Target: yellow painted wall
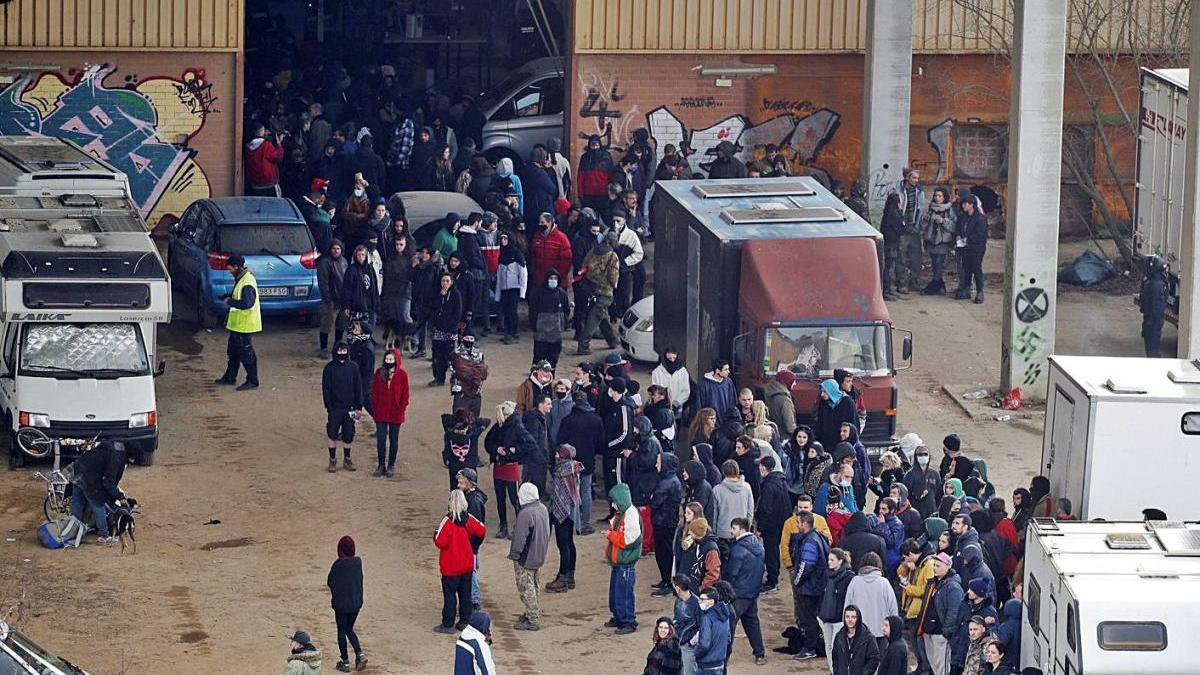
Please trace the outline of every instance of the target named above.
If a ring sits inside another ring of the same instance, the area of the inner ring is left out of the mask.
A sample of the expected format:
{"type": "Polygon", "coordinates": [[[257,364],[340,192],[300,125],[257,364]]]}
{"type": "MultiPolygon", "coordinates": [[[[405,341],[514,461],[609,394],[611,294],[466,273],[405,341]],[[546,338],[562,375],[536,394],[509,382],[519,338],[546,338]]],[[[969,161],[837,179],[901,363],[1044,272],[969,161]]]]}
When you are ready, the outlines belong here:
{"type": "Polygon", "coordinates": [[[151,49],[185,49],[192,52],[213,51],[240,51],[242,43],[243,9],[242,0],[15,0],[0,6],[0,50],[56,49],[129,51],[151,49]]]}

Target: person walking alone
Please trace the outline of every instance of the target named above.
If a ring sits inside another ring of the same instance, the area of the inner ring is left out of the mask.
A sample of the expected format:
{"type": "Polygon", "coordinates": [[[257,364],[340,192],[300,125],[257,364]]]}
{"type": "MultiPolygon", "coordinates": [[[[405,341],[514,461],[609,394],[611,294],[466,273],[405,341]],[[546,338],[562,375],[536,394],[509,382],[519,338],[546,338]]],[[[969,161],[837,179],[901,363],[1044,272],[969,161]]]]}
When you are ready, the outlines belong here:
{"type": "Polygon", "coordinates": [[[525,609],[523,613],[514,626],[515,630],[540,631],[540,612],[538,594],[538,570],[544,564],[549,542],[550,524],[547,508],[541,502],[537,487],[530,483],[522,483],[518,489],[518,499],[520,506],[513,529],[510,550],[508,558],[513,561],[517,588],[525,609]]]}
{"type": "Polygon", "coordinates": [[[558,574],[555,579],[546,585],[545,591],[558,594],[575,588],[576,550],[574,539],[575,520],[580,503],[580,484],[579,479],[584,467],[580,462],[576,461],[576,449],[568,444],[560,444],[556,452],[557,458],[551,472],[550,481],[550,515],[560,560],[558,574]]]}
{"type": "Polygon", "coordinates": [[[377,467],[373,475],[377,477],[385,475],[392,478],[395,474],[395,464],[398,452],[398,442],[400,427],[404,423],[410,395],[408,375],[403,367],[399,350],[394,348],[385,352],[381,367],[376,370],[370,391],[373,418],[376,425],[377,467]]]}
{"type": "Polygon", "coordinates": [[[234,253],[228,258],[227,266],[234,280],[232,292],[223,298],[229,308],[225,327],[228,331],[227,352],[227,369],[223,375],[214,382],[219,385],[235,385],[240,366],[246,370],[245,382],[235,388],[239,391],[256,389],[259,385],[257,358],[252,339],[253,334],[262,331],[262,324],[257,284],[254,274],[246,267],[244,257],[234,253]]]}
{"type": "Polygon", "coordinates": [[[368,662],[353,626],[364,603],[362,559],[356,555],[356,546],[353,538],[346,534],[339,541],[337,547],[338,558],[333,563],[327,577],[327,585],[330,589],[332,598],[331,603],[334,610],[340,659],[335,668],[340,672],[351,672],[347,649],[347,639],[355,652],[355,668],[361,672],[368,662]]]}
{"type": "Polygon", "coordinates": [[[329,462],[328,472],[333,473],[337,472],[336,449],[337,443],[340,439],[343,443],[344,467],[348,472],[356,470],[351,458],[351,445],[354,439],[356,416],[363,406],[362,391],[358,367],[350,361],[349,347],[344,341],[340,341],[335,345],[333,359],[324,367],[322,378],[322,390],[324,406],[327,412],[326,433],[329,462]]]}
{"type": "Polygon", "coordinates": [[[486,526],[469,513],[467,500],[462,490],[456,489],[450,492],[447,515],[443,517],[434,535],[434,542],[439,550],[439,566],[443,596],[442,619],[440,624],[434,627],[435,632],[448,634],[465,628],[473,610],[471,598],[471,580],[474,569],[474,553],[472,540],[486,537],[486,526]],[[456,613],[459,619],[457,626],[454,621],[456,613]]]}

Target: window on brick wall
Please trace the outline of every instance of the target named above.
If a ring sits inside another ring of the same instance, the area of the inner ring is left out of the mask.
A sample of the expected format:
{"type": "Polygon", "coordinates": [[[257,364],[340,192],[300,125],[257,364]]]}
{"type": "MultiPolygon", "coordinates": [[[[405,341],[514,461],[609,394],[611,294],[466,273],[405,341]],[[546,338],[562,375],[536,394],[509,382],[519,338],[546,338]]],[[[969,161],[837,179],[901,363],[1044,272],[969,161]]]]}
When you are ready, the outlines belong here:
{"type": "Polygon", "coordinates": [[[1006,179],[1008,139],[1006,125],[970,124],[956,124],[952,131],[952,139],[953,175],[955,179],[974,181],[992,181],[1006,179]]]}

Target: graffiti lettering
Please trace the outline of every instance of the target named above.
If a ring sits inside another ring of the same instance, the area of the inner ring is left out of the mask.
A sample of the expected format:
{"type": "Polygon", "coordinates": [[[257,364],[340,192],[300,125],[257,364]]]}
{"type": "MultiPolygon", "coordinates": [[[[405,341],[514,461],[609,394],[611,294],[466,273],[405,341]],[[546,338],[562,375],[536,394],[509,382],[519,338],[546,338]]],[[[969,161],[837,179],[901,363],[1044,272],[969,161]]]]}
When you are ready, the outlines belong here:
{"type": "Polygon", "coordinates": [[[677,106],[681,108],[718,108],[723,107],[723,103],[712,96],[694,97],[686,96],[679,99],[677,106]]]}
{"type": "Polygon", "coordinates": [[[811,101],[786,98],[762,98],[761,109],[766,112],[788,112],[801,113],[808,112],[818,109],[811,101]]]}
{"type": "Polygon", "coordinates": [[[89,65],[68,81],[55,72],[21,76],[0,92],[0,135],[45,135],[71,140],[98,158],[106,160],[128,176],[133,200],[144,217],[152,221],[152,212],[163,203],[165,193],[172,189],[172,197],[164,207],[178,212],[192,200],[209,195],[208,181],[193,160],[195,151],[186,146],[187,139],[199,131],[208,115],[217,113],[212,88],[199,69],[186,71],[181,78],[127,78],[124,87],[110,88],[104,82],[118,67],[113,64],[89,65]],[[181,173],[199,174],[198,179],[173,183],[181,173]],[[162,127],[169,123],[170,135],[162,127]]]}
{"type": "Polygon", "coordinates": [[[950,119],[946,119],[940,124],[927,130],[927,140],[937,153],[937,173],[934,179],[934,183],[940,183],[947,174],[947,164],[949,156],[949,142],[950,132],[955,123],[950,119]]]}
{"type": "Polygon", "coordinates": [[[1185,137],[1186,128],[1184,124],[1176,122],[1168,118],[1162,114],[1149,109],[1143,109],[1141,116],[1141,126],[1154,131],[1163,136],[1168,137],[1172,136],[1176,139],[1182,141],[1185,137]]]}

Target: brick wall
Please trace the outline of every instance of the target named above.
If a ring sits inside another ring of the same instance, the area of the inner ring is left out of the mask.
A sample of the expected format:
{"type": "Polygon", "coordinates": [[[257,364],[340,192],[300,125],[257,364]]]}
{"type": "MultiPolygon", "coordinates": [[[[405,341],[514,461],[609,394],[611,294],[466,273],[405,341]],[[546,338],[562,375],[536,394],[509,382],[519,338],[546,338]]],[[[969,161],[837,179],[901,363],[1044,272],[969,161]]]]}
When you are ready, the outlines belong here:
{"type": "MultiPolygon", "coordinates": [[[[588,134],[608,132],[608,142],[623,149],[633,129],[647,127],[670,143],[689,134],[698,153],[690,159],[693,167],[706,162],[701,154],[715,143],[722,129],[731,140],[740,138],[746,160],[755,156],[753,145],[770,142],[784,144],[794,172],[827,175],[848,185],[860,174],[864,81],[862,55],[861,54],[713,55],[578,54],[574,57],[568,78],[568,128],[571,157],[578,158],[588,134]],[[775,76],[731,76],[732,86],[717,87],[715,75],[702,76],[696,66],[713,68],[769,65],[778,67],[775,76]]],[[[918,55],[914,61],[909,160],[922,170],[924,182],[988,186],[1003,195],[1006,187],[1010,71],[1006,60],[986,55],[918,55]]],[[[1108,129],[1125,183],[1133,184],[1135,138],[1118,124],[1108,129]]],[[[1138,109],[1137,71],[1133,66],[1124,66],[1113,74],[1127,110],[1138,109]]],[[[1090,123],[1091,111],[1072,81],[1065,90],[1065,119],[1072,123],[1090,123]]],[[[1120,217],[1129,218],[1114,182],[1109,181],[1098,152],[1095,171],[1107,204],[1120,217]]],[[[1086,221],[1072,215],[1060,224],[1065,234],[1086,232],[1086,221]]],[[[1101,76],[1082,64],[1082,76],[1098,91],[1103,88],[1101,76]]],[[[1118,120],[1115,102],[1106,101],[1102,113],[1118,120]]],[[[1073,194],[1071,214],[1081,213],[1079,198],[1073,194]]]]}
{"type": "Polygon", "coordinates": [[[151,226],[167,213],[176,214],[197,198],[236,194],[239,172],[240,145],[237,133],[241,111],[237,82],[239,75],[235,53],[141,52],[105,53],[46,51],[42,52],[5,52],[6,63],[58,64],[59,70],[39,72],[0,83],[0,91],[12,93],[14,97],[0,96],[0,134],[34,133],[68,138],[117,166],[129,176],[135,199],[151,226]]]}

